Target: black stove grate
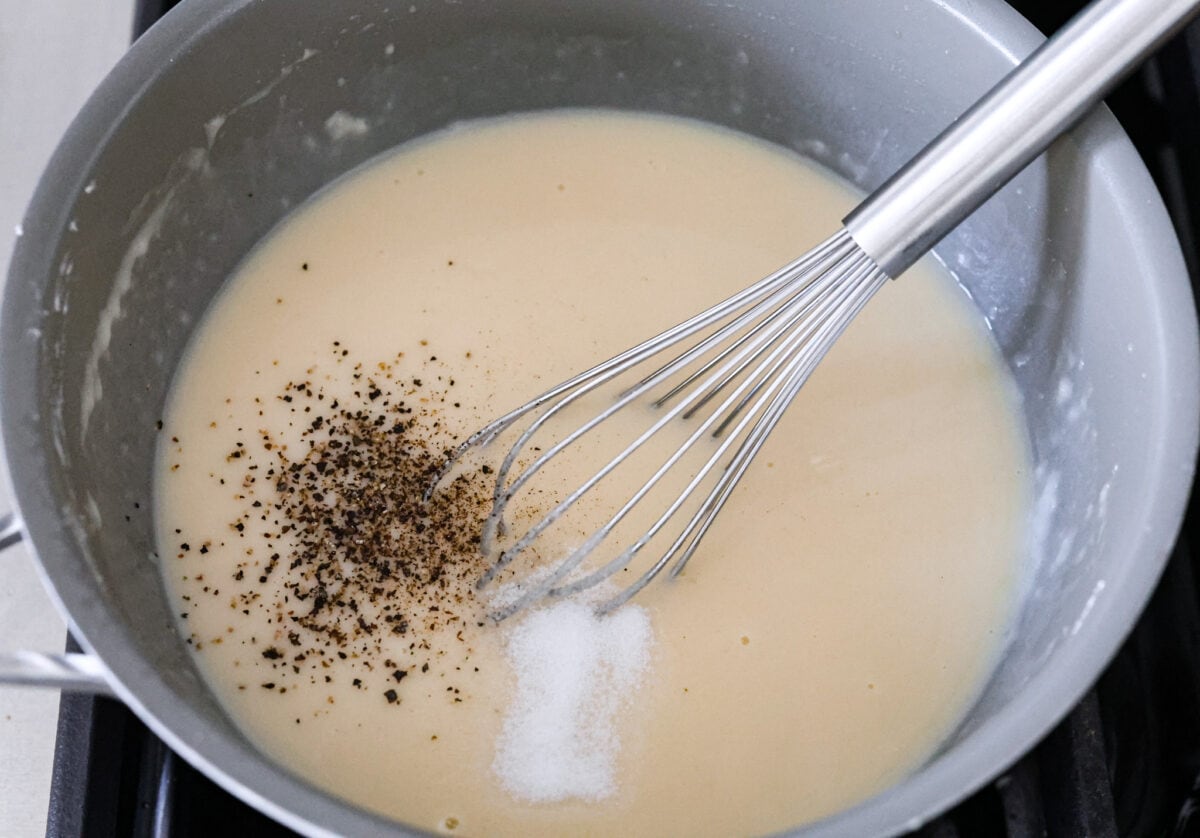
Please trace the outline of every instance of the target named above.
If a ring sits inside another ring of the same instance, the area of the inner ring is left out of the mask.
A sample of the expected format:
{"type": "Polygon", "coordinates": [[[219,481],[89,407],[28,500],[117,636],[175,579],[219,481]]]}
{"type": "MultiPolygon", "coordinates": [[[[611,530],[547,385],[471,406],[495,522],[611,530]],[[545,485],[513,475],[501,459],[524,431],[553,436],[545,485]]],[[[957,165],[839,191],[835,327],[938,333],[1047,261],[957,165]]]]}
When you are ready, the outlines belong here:
{"type": "MultiPolygon", "coordinates": [[[[1187,540],[1200,520],[1200,502],[1194,493],[1181,539],[1145,614],[1105,673],[1081,702],[1039,746],[984,789],[914,833],[919,838],[1037,838],[1041,836],[1200,836],[1200,565],[1187,540]]],[[[220,834],[287,837],[294,834],[229,795],[175,755],[121,704],[105,699],[65,693],[61,704],[47,834],[51,838],[130,836],[137,838],[197,838],[220,834]]],[[[1191,26],[1108,99],[1150,169],[1175,223],[1196,292],[1200,275],[1200,26],[1191,26]]],[[[1084,4],[1078,0],[1015,0],[1012,4],[1043,31],[1054,31],[1084,4]]],[[[178,0],[140,0],[135,18],[135,36],[145,30],[178,0]]]]}

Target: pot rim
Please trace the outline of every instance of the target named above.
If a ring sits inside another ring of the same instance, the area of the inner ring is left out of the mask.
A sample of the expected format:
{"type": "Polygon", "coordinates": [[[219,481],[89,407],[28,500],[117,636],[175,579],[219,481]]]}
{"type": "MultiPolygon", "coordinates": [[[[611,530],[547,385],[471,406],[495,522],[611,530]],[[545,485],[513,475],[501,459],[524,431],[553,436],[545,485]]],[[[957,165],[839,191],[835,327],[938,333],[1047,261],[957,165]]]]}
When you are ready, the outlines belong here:
{"type": "MultiPolygon", "coordinates": [[[[41,302],[40,280],[55,254],[58,231],[108,135],[161,66],[205,37],[208,31],[256,0],[192,0],[177,7],[134,44],[84,106],[56,150],[27,211],[11,264],[0,326],[5,362],[0,373],[0,410],[11,485],[43,582],[82,645],[105,662],[114,692],[176,752],[230,792],[289,827],[307,835],[421,833],[347,803],[293,775],[243,740],[233,740],[176,694],[139,651],[125,627],[111,617],[95,594],[94,581],[75,576],[77,544],[58,516],[37,405],[39,360],[35,315],[40,306],[13,303],[18,296],[41,302]]],[[[1169,217],[1137,152],[1107,109],[1101,108],[1070,134],[1105,183],[1135,245],[1143,276],[1159,278],[1146,286],[1162,327],[1150,349],[1163,372],[1163,408],[1150,470],[1158,494],[1141,498],[1145,520],[1155,523],[1134,536],[1138,562],[1127,561],[1109,587],[1121,594],[1101,597],[1077,633],[1057,651],[1059,665],[1041,670],[1017,697],[955,745],[885,791],[833,816],[786,833],[810,836],[879,835],[914,828],[982,786],[1032,747],[1074,706],[1116,652],[1148,600],[1169,556],[1188,497],[1200,429],[1200,348],[1190,284],[1169,217]]],[[[1036,29],[1000,0],[934,0],[940,7],[968,24],[1013,65],[1043,40],[1036,29]]]]}

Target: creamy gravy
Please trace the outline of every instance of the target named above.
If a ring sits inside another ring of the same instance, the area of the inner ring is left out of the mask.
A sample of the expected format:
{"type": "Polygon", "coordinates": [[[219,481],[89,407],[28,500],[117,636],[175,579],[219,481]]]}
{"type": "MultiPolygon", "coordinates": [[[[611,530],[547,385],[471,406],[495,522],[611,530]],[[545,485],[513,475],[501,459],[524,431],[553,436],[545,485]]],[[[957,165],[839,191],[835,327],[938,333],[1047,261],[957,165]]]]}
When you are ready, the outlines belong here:
{"type": "MultiPolygon", "coordinates": [[[[1029,458],[1013,387],[978,313],[948,275],[928,260],[882,290],[826,359],[773,435],[684,577],[655,583],[635,600],[653,622],[652,661],[618,720],[617,791],[601,802],[522,803],[492,773],[496,745],[515,685],[503,651],[507,628],[489,623],[461,585],[430,624],[336,641],[295,624],[312,600],[299,601],[286,559],[298,536],[278,529],[276,452],[298,462],[329,427],[310,428],[336,398],[344,405],[410,402],[446,436],[460,435],[568,375],[722,298],[825,238],[856,199],[839,182],[786,152],[734,134],[681,120],[613,113],[563,112],[477,123],[418,142],[350,176],[295,213],[245,262],[199,328],[175,382],[164,420],[155,498],[164,581],[211,687],[245,734],[283,765],[343,798],[421,828],[463,834],[729,835],[773,831],[829,814],[880,790],[920,764],[962,716],[996,659],[1020,564],[1029,458]]],[[[376,602],[368,622],[387,617],[376,602]]]]}

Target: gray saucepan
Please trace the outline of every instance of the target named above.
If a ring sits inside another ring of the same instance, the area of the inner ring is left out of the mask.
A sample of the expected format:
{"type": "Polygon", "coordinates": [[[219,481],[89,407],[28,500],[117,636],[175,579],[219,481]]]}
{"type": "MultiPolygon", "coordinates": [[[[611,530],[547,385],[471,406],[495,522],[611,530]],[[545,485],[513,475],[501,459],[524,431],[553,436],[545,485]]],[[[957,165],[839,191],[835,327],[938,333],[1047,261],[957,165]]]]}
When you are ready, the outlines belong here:
{"type": "MultiPolygon", "coordinates": [[[[727,3],[617,0],[187,0],[135,44],[83,109],[53,157],[22,225],[3,302],[0,383],[5,447],[19,510],[7,521],[0,543],[23,535],[31,542],[51,590],[89,654],[77,657],[6,654],[0,661],[5,678],[112,691],[183,756],[236,795],[304,834],[376,835],[407,830],[321,792],[262,755],[240,734],[206,687],[173,623],[155,563],[151,497],[155,423],[188,336],[232,269],[281,217],[337,176],[399,143],[466,118],[565,106],[595,106],[664,112],[706,119],[797,149],[865,189],[874,188],[1043,39],[1026,21],[997,0],[733,0],[727,3]]],[[[987,318],[1021,391],[1036,459],[1035,502],[1019,609],[996,671],[957,731],[921,769],[878,796],[801,831],[813,835],[885,835],[919,824],[995,775],[1037,741],[1092,683],[1129,630],[1154,586],[1177,531],[1189,489],[1197,443],[1200,376],[1193,300],[1172,228],[1144,167],[1115,121],[1102,110],[1054,146],[936,248],[987,318]]]]}

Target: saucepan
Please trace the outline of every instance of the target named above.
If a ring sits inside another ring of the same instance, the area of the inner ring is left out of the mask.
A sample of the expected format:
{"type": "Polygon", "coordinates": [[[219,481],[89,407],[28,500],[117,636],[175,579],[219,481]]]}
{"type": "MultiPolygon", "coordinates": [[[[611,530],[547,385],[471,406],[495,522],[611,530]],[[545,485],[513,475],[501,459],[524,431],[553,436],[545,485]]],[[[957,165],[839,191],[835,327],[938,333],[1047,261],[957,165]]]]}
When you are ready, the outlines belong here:
{"type": "MultiPolygon", "coordinates": [[[[151,498],[155,421],[188,336],[232,269],[284,215],[334,178],[397,144],[467,118],[566,106],[591,106],[662,112],[709,120],[795,149],[869,191],[1043,40],[1033,27],[997,0],[734,0],[725,3],[619,0],[187,0],[135,44],[83,109],[54,155],[24,219],[3,304],[0,380],[5,449],[19,510],[7,519],[2,542],[27,537],[57,602],[88,654],[78,657],[7,654],[5,677],[115,693],[176,751],[237,796],[304,834],[378,835],[407,830],[318,790],[259,752],[241,735],[206,687],[174,625],[156,567],[151,498]]],[[[1047,732],[1100,673],[1145,604],[1176,535],[1190,484],[1197,442],[1200,376],[1193,300],[1171,224],[1136,153],[1112,117],[1101,109],[1059,142],[937,248],[987,319],[1020,389],[1036,460],[1033,513],[1019,606],[999,665],[961,726],[927,763],[892,789],[806,829],[812,835],[881,835],[919,824],[996,775],[1047,732]]]]}

